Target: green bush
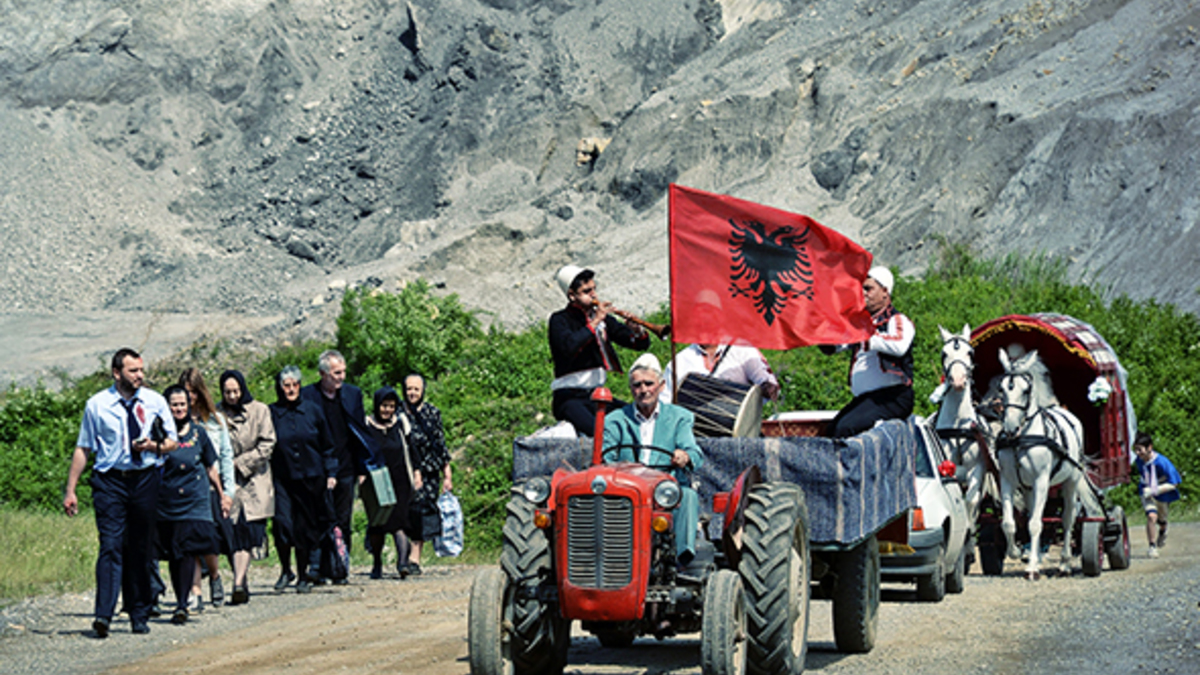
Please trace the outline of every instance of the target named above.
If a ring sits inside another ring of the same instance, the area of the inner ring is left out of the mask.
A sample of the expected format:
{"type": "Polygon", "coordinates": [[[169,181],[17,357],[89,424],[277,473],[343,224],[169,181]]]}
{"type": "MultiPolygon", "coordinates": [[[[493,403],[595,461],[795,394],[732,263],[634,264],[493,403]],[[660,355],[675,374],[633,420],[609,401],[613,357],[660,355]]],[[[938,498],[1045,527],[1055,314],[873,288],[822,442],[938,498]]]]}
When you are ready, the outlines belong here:
{"type": "Polygon", "coordinates": [[[436,378],[456,363],[467,341],[483,337],[478,320],[462,307],[455,295],[440,298],[433,296],[424,279],[409,284],[397,294],[387,293],[376,290],[360,289],[350,291],[343,297],[342,312],[337,321],[337,346],[346,357],[348,370],[364,390],[373,390],[382,385],[398,383],[407,374],[417,372],[429,378],[436,378]]]}

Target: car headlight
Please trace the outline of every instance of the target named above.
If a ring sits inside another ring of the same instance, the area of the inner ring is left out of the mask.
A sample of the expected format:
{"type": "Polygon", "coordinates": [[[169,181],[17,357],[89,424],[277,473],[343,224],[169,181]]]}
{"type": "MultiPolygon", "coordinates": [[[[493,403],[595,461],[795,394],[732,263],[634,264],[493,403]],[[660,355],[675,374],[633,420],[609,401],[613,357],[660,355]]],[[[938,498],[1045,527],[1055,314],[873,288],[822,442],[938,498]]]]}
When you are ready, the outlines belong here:
{"type": "Polygon", "coordinates": [[[522,495],[529,501],[535,504],[542,504],[547,500],[550,494],[550,483],[544,478],[532,478],[525,482],[522,487],[522,495]]]}
{"type": "Polygon", "coordinates": [[[656,485],[653,495],[655,503],[661,508],[666,509],[674,508],[681,501],[681,489],[678,483],[673,480],[665,480],[656,485]]]}

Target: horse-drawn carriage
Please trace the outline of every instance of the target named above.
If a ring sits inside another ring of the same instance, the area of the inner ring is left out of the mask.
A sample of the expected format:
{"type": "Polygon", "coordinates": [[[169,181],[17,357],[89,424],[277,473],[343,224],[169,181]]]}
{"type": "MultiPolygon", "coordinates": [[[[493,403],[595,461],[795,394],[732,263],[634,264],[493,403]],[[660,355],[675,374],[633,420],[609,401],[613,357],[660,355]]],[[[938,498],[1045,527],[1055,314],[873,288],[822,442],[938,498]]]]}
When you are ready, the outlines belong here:
{"type": "Polygon", "coordinates": [[[1001,316],[959,336],[943,331],[943,360],[948,386],[939,425],[945,438],[955,446],[977,525],[979,562],[985,574],[994,575],[1002,572],[1006,539],[1010,556],[1019,553],[1018,545],[1030,545],[1027,576],[1037,577],[1041,544],[1063,544],[1063,569],[1068,572],[1072,543],[1080,553],[1083,572],[1088,576],[1099,575],[1106,556],[1112,569],[1124,569],[1129,566],[1130,546],[1125,514],[1121,508],[1107,506],[1104,491],[1128,481],[1135,417],[1127,395],[1126,375],[1111,347],[1090,325],[1059,313],[1001,316]],[[953,392],[964,371],[968,383],[964,391],[953,392]],[[1077,519],[1075,499],[1079,498],[1085,514],[1077,519]],[[1027,517],[1016,519],[1017,504],[1027,517]]]}

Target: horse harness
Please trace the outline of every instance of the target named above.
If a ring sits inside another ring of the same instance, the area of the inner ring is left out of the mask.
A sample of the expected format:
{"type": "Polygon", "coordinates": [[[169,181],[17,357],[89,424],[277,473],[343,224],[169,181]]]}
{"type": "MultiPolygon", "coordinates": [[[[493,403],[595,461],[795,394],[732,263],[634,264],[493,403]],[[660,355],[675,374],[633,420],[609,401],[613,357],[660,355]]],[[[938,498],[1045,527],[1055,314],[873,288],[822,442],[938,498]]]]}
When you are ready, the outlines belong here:
{"type": "MultiPolygon", "coordinates": [[[[1025,452],[1034,447],[1045,446],[1055,454],[1055,462],[1050,473],[1051,477],[1059,473],[1065,461],[1081,472],[1087,471],[1077,459],[1070,456],[1059,441],[1067,432],[1057,418],[1049,413],[1048,408],[1040,408],[1032,415],[1028,416],[1022,429],[1027,429],[1037,417],[1042,416],[1045,420],[1046,427],[1055,430],[1055,435],[1043,435],[1021,434],[1009,435],[1002,431],[996,439],[997,450],[1012,450],[1018,453],[1025,452]]],[[[1028,404],[1014,407],[1028,411],[1028,404]]],[[[1027,489],[1033,487],[1022,482],[1021,487],[1027,489]]],[[[1083,439],[1080,439],[1081,448],[1083,439]]]]}
{"type": "Polygon", "coordinates": [[[981,451],[987,473],[997,476],[999,475],[999,469],[994,457],[992,448],[988,442],[987,438],[982,429],[973,419],[968,427],[939,428],[934,431],[943,441],[953,442],[953,447],[958,452],[958,456],[961,457],[962,446],[972,441],[977,443],[981,451]]]}

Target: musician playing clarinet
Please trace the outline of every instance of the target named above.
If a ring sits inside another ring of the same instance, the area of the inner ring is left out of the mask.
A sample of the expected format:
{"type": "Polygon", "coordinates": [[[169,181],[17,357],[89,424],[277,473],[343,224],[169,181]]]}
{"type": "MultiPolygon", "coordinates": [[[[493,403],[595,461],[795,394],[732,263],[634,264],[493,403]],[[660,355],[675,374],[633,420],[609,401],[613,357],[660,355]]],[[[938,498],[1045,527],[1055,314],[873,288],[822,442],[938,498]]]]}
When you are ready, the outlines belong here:
{"type": "MultiPolygon", "coordinates": [[[[591,401],[591,393],[596,387],[605,386],[607,371],[622,372],[614,344],[640,351],[646,351],[650,345],[649,335],[639,326],[630,327],[611,316],[612,304],[598,301],[594,271],[567,264],[555,273],[556,282],[567,297],[568,305],[549,317],[548,336],[554,367],[555,378],[551,385],[553,396],[553,413],[556,419],[570,422],[581,436],[590,436],[594,433],[596,404],[591,401]]],[[[615,398],[608,406],[609,410],[619,409],[627,404],[615,398]]]]}

